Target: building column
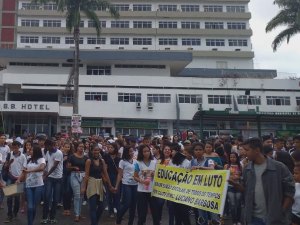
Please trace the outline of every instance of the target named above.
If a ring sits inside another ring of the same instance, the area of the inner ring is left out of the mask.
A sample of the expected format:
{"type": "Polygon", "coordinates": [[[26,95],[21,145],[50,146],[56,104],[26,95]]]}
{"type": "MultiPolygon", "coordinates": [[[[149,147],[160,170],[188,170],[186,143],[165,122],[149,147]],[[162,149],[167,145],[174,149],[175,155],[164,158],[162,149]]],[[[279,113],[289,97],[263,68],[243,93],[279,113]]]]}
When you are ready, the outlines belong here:
{"type": "Polygon", "coordinates": [[[261,138],[261,117],[259,116],[257,116],[257,123],[258,137],[261,138]]]}
{"type": "Polygon", "coordinates": [[[51,125],[52,127],[52,119],[50,115],[48,118],[48,135],[47,133],[48,137],[51,137],[52,129],[51,125]]]}

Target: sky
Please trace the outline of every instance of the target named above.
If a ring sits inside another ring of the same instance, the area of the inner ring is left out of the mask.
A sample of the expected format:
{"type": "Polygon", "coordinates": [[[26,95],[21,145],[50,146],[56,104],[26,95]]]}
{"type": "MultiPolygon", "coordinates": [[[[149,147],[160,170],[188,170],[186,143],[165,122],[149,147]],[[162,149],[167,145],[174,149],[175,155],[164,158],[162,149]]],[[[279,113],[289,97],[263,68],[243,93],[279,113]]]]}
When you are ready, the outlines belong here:
{"type": "Polygon", "coordinates": [[[289,44],[286,44],[286,41],[278,48],[276,52],[273,52],[271,45],[274,38],[283,28],[283,27],[276,29],[270,33],[265,33],[265,28],[268,22],[277,14],[279,10],[278,6],[273,4],[273,0],[250,0],[249,7],[250,12],[252,13],[252,17],[250,21],[250,25],[253,31],[252,42],[252,47],[255,54],[254,63],[254,69],[276,69],[278,73],[278,78],[300,77],[300,32],[298,35],[291,37],[289,44]]]}

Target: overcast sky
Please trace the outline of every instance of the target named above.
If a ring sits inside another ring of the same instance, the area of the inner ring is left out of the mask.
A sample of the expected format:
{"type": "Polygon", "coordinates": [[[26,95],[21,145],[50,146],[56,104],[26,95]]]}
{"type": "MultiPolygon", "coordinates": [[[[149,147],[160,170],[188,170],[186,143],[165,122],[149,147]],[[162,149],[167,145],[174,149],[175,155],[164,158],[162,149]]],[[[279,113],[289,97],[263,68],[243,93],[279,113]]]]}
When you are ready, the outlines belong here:
{"type": "Polygon", "coordinates": [[[285,77],[298,75],[300,78],[300,33],[292,38],[288,44],[286,44],[286,40],[278,49],[277,52],[273,52],[271,45],[274,38],[282,29],[282,28],[276,30],[270,33],[266,34],[265,29],[267,22],[271,20],[277,13],[280,9],[275,5],[273,5],[273,0],[250,0],[249,8],[252,14],[252,18],[250,21],[250,25],[253,31],[252,42],[253,51],[255,52],[254,65],[255,69],[276,69],[279,77],[285,77]]]}

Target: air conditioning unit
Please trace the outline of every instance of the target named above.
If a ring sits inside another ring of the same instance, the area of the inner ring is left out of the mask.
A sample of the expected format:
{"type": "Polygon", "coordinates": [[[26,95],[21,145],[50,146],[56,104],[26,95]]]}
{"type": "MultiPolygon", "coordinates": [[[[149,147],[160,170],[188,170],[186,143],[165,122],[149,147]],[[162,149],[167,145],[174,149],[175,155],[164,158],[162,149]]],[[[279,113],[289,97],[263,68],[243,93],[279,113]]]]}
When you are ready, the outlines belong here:
{"type": "Polygon", "coordinates": [[[148,102],[147,105],[149,111],[152,111],[153,109],[153,103],[152,102],[148,102]]]}
{"type": "Polygon", "coordinates": [[[25,10],[25,7],[22,7],[21,10],[25,10]]]}
{"type": "Polygon", "coordinates": [[[70,46],[70,49],[75,49],[75,46],[70,46]]]}
{"type": "Polygon", "coordinates": [[[191,47],[187,48],[187,50],[194,50],[192,49],[194,48],[191,47]]]}
{"type": "Polygon", "coordinates": [[[218,48],[213,48],[212,51],[218,51],[218,48]]]}
{"type": "Polygon", "coordinates": [[[100,46],[96,46],[95,49],[100,49],[100,46]]]}
{"type": "Polygon", "coordinates": [[[241,51],[241,49],[235,49],[235,51],[241,51]]]}
{"type": "Polygon", "coordinates": [[[119,47],[119,50],[124,50],[124,47],[119,47]]]}
{"type": "Polygon", "coordinates": [[[47,48],[52,49],[54,47],[52,46],[47,46],[47,48]]]}
{"type": "Polygon", "coordinates": [[[42,6],[39,7],[40,10],[44,10],[44,7],[42,6]]]}
{"type": "Polygon", "coordinates": [[[139,110],[141,109],[141,102],[136,102],[136,109],[139,110]]]}
{"type": "Polygon", "coordinates": [[[165,48],[165,50],[171,50],[171,48],[165,48]]]}
{"type": "Polygon", "coordinates": [[[31,48],[31,46],[25,46],[25,48],[31,48]]]}
{"type": "Polygon", "coordinates": [[[148,50],[148,48],[147,47],[143,47],[142,50],[148,50]]]}

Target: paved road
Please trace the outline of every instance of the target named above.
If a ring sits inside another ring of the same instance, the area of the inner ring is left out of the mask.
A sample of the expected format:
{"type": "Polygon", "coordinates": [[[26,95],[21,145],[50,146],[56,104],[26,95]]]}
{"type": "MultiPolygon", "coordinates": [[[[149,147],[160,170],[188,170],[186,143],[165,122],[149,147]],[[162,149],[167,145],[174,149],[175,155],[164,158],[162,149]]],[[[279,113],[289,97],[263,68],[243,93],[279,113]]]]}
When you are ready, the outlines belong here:
{"type": "MultiPolygon", "coordinates": [[[[58,208],[57,211],[57,215],[58,225],[90,225],[89,219],[88,216],[88,206],[83,206],[82,210],[84,215],[87,217],[79,222],[74,222],[73,220],[73,216],[69,217],[63,216],[62,213],[62,208],[58,208]]],[[[104,210],[104,213],[100,222],[99,225],[115,225],[115,219],[111,218],[109,218],[108,212],[104,210]]],[[[24,214],[19,213],[17,219],[10,223],[8,224],[15,225],[27,225],[27,220],[26,213],[24,214]]],[[[34,225],[40,225],[40,221],[42,214],[42,208],[43,207],[39,206],[34,225]]],[[[3,220],[4,221],[6,217],[6,206],[5,209],[1,209],[0,212],[0,225],[4,224],[3,220]]],[[[163,219],[161,223],[161,225],[168,225],[168,216],[167,211],[164,210],[163,219]]],[[[150,213],[147,218],[147,222],[146,225],[152,225],[152,221],[150,213]]],[[[127,214],[122,224],[127,225],[127,214]]],[[[228,220],[225,225],[229,225],[231,224],[228,220]]],[[[192,217],[192,224],[194,225],[194,220],[192,217]]],[[[138,220],[135,220],[135,224],[136,222],[138,220]]]]}

